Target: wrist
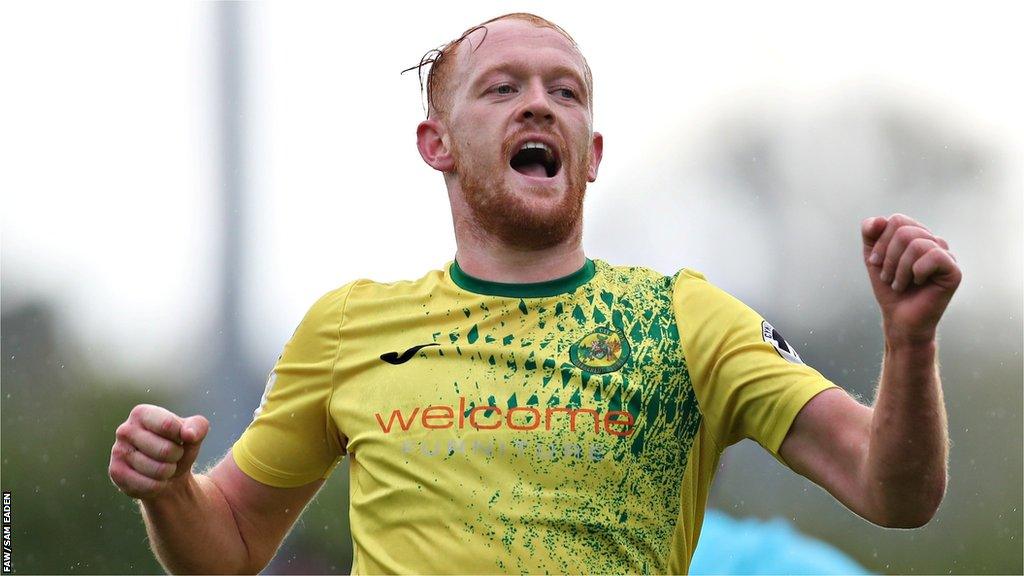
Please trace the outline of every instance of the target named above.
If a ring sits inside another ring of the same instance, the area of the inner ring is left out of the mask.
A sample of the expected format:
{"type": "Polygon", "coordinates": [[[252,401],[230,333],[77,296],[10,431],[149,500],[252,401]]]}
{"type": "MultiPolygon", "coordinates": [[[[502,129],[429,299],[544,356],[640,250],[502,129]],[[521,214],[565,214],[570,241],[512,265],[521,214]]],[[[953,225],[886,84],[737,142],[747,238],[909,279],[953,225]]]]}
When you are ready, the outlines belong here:
{"type": "Polygon", "coordinates": [[[883,321],[883,332],[886,350],[922,350],[933,349],[937,346],[936,339],[936,331],[934,328],[921,330],[908,330],[894,327],[883,321]]]}
{"type": "Polygon", "coordinates": [[[166,487],[154,496],[139,499],[140,503],[148,510],[157,511],[177,508],[184,502],[195,500],[200,490],[200,487],[194,475],[190,473],[169,481],[166,487]]]}
{"type": "Polygon", "coordinates": [[[889,361],[901,361],[913,364],[931,365],[936,361],[938,344],[935,338],[926,339],[908,338],[886,334],[884,348],[885,358],[889,361]]]}

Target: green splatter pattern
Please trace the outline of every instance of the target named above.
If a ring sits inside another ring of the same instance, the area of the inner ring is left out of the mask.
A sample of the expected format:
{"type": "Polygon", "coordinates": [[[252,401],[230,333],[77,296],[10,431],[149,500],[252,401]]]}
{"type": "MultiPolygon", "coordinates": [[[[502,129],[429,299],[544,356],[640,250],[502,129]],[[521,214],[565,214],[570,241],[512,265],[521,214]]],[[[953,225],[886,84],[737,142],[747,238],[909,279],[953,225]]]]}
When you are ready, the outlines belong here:
{"type": "Polygon", "coordinates": [[[701,417],[682,353],[671,300],[673,279],[643,268],[613,267],[596,260],[596,276],[570,293],[540,298],[497,297],[469,293],[449,284],[430,289],[430,296],[410,296],[407,309],[392,307],[376,326],[393,326],[405,338],[391,337],[374,351],[350,345],[352,383],[338,386],[332,412],[349,442],[352,475],[352,527],[357,550],[363,549],[365,569],[430,571],[434,561],[449,562],[449,571],[645,573],[667,571],[671,541],[678,521],[682,480],[701,417]],[[570,361],[571,348],[600,327],[626,338],[629,356],[619,369],[606,373],[591,373],[570,361]],[[430,342],[441,345],[424,348],[407,364],[385,367],[361,358],[430,342]],[[390,432],[381,429],[390,419],[390,432]]]}

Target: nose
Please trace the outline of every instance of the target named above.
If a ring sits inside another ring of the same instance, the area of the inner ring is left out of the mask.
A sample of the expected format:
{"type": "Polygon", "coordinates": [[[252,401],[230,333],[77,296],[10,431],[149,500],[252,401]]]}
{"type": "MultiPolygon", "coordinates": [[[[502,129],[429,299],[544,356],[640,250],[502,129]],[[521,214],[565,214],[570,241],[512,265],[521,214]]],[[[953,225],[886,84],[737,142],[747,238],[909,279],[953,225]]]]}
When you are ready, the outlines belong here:
{"type": "Polygon", "coordinates": [[[522,121],[530,121],[546,123],[553,121],[554,116],[550,101],[545,86],[540,81],[531,83],[531,84],[525,95],[519,116],[522,121]]]}

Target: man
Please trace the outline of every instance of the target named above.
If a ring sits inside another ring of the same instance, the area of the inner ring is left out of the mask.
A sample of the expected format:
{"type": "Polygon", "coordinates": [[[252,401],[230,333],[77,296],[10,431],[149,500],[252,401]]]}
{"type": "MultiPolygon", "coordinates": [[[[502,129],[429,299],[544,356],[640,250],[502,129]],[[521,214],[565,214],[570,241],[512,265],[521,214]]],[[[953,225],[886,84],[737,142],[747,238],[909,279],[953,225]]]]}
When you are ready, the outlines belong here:
{"type": "Polygon", "coordinates": [[[944,496],[947,448],[946,421],[936,363],[936,325],[961,278],[946,242],[906,216],[868,218],[862,225],[867,273],[880,306],[887,347],[875,406],[866,408],[809,367],[767,321],[690,270],[666,277],[646,269],[613,266],[586,258],[580,240],[585,185],[598,177],[603,139],[592,127],[592,83],[589,67],[569,35],[546,19],[514,13],[473,28],[438,54],[428,75],[428,118],[417,127],[417,143],[424,162],[442,173],[449,192],[458,247],[455,262],[416,281],[385,284],[359,280],[326,294],[308,311],[275,367],[253,422],[227,456],[206,475],[190,471],[209,424],[201,415],[183,419],[160,407],[140,405],[118,429],[110,463],[110,478],[127,494],[141,500],[154,551],[170,571],[260,571],[272,557],[291,525],[344,454],[350,457],[352,531],[356,572],[686,572],[696,543],[711,480],[723,448],[747,436],[756,440],[785,464],[822,486],[858,515],[885,527],[917,527],[929,521],[944,496]]]}

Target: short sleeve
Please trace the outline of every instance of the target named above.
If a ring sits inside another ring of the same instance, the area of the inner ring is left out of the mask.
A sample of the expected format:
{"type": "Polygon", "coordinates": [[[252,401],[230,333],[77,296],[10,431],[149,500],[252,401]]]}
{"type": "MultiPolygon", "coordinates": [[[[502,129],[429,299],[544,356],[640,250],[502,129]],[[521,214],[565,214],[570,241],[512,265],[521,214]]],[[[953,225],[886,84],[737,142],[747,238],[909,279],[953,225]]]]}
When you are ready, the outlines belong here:
{"type": "Polygon", "coordinates": [[[710,283],[699,273],[685,269],[677,275],[673,295],[673,301],[683,352],[705,423],[720,449],[746,438],[755,440],[776,457],[792,423],[803,406],[817,394],[835,385],[814,369],[802,363],[798,354],[776,329],[748,306],[710,283]]]}
{"type": "Polygon", "coordinates": [[[270,375],[260,405],[255,411],[253,420],[232,448],[233,459],[241,470],[261,483],[277,487],[298,487],[328,476],[343,454],[343,441],[329,414],[329,405],[334,385],[334,367],[340,349],[339,332],[345,300],[350,290],[350,285],[326,294],[313,305],[295,331],[270,375]]]}

